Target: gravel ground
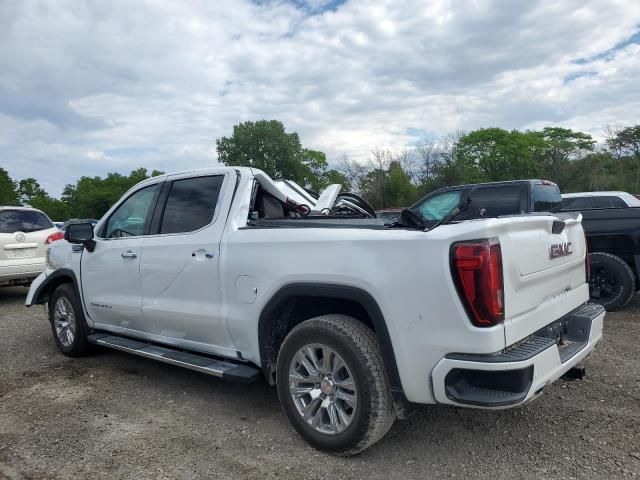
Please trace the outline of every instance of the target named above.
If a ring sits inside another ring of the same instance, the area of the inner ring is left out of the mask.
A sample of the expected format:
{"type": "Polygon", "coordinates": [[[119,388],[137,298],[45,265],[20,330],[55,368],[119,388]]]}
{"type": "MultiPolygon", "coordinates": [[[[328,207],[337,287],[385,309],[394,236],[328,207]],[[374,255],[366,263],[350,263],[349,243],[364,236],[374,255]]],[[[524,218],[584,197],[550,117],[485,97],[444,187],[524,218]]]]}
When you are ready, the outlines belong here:
{"type": "Polygon", "coordinates": [[[434,406],[422,408],[408,420],[397,423],[383,440],[360,456],[347,459],[328,456],[309,447],[293,432],[281,410],[274,390],[261,381],[248,385],[235,384],[115,351],[101,351],[89,358],[67,359],[55,349],[51,332],[40,308],[25,309],[22,305],[27,289],[0,289],[0,479],[80,479],[305,478],[401,478],[607,478],[640,477],[640,296],[622,312],[608,315],[605,324],[605,339],[586,361],[587,378],[580,382],[558,381],[533,403],[514,410],[491,412],[434,406]]]}

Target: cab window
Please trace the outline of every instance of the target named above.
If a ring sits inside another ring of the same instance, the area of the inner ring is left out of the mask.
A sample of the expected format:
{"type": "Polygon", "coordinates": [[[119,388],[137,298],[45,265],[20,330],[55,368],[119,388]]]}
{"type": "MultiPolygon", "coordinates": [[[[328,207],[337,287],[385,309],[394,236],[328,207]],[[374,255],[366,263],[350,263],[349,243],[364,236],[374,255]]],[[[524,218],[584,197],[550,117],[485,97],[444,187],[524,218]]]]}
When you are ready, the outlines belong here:
{"type": "Polygon", "coordinates": [[[156,184],[140,189],[127,198],[110,216],[103,231],[104,238],[115,238],[139,236],[146,234],[146,225],[149,223],[157,195],[160,188],[160,184],[156,184]]]}
{"type": "Polygon", "coordinates": [[[224,175],[215,175],[182,179],[173,181],[167,199],[161,222],[160,234],[193,232],[212,222],[221,188],[224,180],[224,175]]]}
{"type": "Polygon", "coordinates": [[[451,191],[442,193],[429,198],[416,208],[425,220],[432,220],[436,221],[441,219],[455,207],[459,202],[462,191],[457,191],[451,191]]]}

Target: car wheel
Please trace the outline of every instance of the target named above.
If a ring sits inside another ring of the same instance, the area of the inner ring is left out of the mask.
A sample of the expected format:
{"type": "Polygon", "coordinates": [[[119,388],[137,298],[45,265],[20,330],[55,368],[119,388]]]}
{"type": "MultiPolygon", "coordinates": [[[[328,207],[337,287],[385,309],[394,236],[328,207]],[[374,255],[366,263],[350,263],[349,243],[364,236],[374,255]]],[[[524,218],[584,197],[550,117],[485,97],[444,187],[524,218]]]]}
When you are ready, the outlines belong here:
{"type": "Polygon", "coordinates": [[[636,281],[634,273],[627,263],[621,258],[611,254],[599,252],[589,254],[590,270],[590,277],[589,284],[591,301],[600,304],[608,311],[613,311],[624,307],[632,298],[636,291],[636,281]]]}
{"type": "Polygon", "coordinates": [[[396,417],[387,377],[379,345],[372,330],[354,318],[342,315],[326,315],[302,322],[286,336],[279,353],[277,367],[277,385],[280,401],[287,416],[300,435],[314,447],[335,454],[345,456],[357,454],[381,439],[391,427],[396,417]]]}
{"type": "Polygon", "coordinates": [[[87,327],[84,315],[78,296],[72,284],[61,284],[54,292],[49,301],[49,318],[51,325],[54,338],[59,350],[66,355],[74,357],[87,354],[90,350],[90,345],[87,340],[88,327],[87,327]]]}

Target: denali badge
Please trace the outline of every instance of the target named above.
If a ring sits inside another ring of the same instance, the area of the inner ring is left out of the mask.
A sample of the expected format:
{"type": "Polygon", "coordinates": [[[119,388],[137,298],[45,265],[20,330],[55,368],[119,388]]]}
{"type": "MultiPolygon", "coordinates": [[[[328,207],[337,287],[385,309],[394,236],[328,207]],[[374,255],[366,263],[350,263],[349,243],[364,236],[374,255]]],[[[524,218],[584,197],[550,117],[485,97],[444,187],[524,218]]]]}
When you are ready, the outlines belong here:
{"type": "Polygon", "coordinates": [[[112,309],[112,306],[107,304],[102,304],[98,303],[90,302],[90,305],[98,308],[111,309],[112,309]]]}
{"type": "Polygon", "coordinates": [[[573,253],[572,248],[572,242],[564,242],[566,243],[554,244],[550,246],[550,251],[549,258],[552,259],[570,255],[573,253]]]}

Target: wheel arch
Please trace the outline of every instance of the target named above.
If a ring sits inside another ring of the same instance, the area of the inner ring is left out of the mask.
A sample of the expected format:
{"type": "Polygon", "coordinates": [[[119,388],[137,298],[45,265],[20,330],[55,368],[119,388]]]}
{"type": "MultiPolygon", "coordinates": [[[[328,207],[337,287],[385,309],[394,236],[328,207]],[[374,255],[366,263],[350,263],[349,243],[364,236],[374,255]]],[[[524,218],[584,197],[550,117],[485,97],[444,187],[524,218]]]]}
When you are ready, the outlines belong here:
{"type": "Polygon", "coordinates": [[[67,283],[72,283],[79,296],[80,291],[76,275],[71,269],[65,268],[61,268],[51,273],[37,288],[35,292],[31,303],[32,305],[39,304],[44,304],[48,302],[56,288],[61,285],[67,283]]]}
{"type": "Polygon", "coordinates": [[[614,311],[624,307],[629,303],[638,290],[638,275],[634,267],[634,264],[629,262],[628,258],[613,253],[602,251],[596,251],[594,252],[589,252],[590,276],[589,281],[590,296],[592,301],[603,305],[607,311],[614,311]],[[600,291],[596,297],[594,294],[594,282],[598,280],[595,273],[598,260],[593,260],[598,258],[601,263],[604,260],[606,270],[607,262],[614,271],[618,268],[618,272],[623,275],[617,279],[622,281],[620,293],[612,300],[607,301],[606,296],[601,304],[600,291]],[[629,290],[628,295],[623,296],[625,287],[629,290]]]}
{"type": "Polygon", "coordinates": [[[636,290],[640,290],[640,252],[640,236],[627,234],[591,234],[586,231],[587,244],[589,253],[604,253],[618,257],[628,264],[635,276],[636,280],[636,290]]]}
{"type": "Polygon", "coordinates": [[[273,383],[278,352],[283,340],[292,328],[303,321],[318,316],[330,313],[342,313],[352,316],[366,324],[373,330],[380,345],[393,397],[397,401],[405,400],[392,344],[384,317],[375,299],[365,290],[353,286],[319,283],[296,283],[286,285],[278,290],[265,305],[260,315],[258,329],[261,367],[269,383],[273,383]]]}

